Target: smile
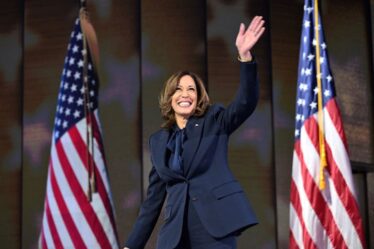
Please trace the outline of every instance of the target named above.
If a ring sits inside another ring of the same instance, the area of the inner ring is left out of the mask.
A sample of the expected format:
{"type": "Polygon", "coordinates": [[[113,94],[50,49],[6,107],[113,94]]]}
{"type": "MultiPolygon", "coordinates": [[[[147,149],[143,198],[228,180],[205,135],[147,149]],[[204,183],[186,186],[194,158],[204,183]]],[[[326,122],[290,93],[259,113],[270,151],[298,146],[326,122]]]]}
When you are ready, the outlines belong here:
{"type": "Polygon", "coordinates": [[[176,103],[179,105],[177,106],[183,107],[187,107],[191,106],[192,103],[188,101],[183,101],[176,103]]]}

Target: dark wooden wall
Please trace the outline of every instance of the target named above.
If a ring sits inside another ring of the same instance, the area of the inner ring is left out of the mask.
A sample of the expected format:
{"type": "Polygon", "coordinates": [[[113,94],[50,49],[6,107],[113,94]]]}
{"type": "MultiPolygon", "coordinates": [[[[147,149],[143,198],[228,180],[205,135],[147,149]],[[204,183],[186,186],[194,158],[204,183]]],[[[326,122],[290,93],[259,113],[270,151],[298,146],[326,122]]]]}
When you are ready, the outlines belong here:
{"type": "MultiPolygon", "coordinates": [[[[100,110],[105,148],[119,234],[121,244],[130,231],[148,183],[149,162],[148,139],[150,134],[159,128],[161,121],[158,106],[158,95],[163,83],[171,73],[185,68],[198,73],[205,81],[212,101],[228,104],[235,94],[239,76],[235,39],[240,22],[248,23],[254,15],[264,15],[267,30],[254,52],[259,65],[260,101],[252,117],[230,138],[229,162],[252,203],[261,223],[240,236],[238,248],[288,248],[288,225],[289,187],[291,175],[297,68],[303,9],[303,0],[262,1],[258,0],[189,0],[142,0],[113,0],[109,1],[88,1],[88,9],[99,40],[100,54],[100,110]]],[[[70,33],[79,9],[79,1],[20,0],[16,1],[2,1],[0,5],[0,190],[0,243],[8,248],[36,248],[41,224],[51,137],[60,77],[70,33]]],[[[368,241],[374,248],[374,176],[374,172],[373,83],[373,29],[374,1],[322,0],[321,6],[332,71],[335,78],[337,93],[350,149],[362,213],[365,221],[368,241]]],[[[156,237],[155,231],[146,248],[154,248],[156,237]]]]}

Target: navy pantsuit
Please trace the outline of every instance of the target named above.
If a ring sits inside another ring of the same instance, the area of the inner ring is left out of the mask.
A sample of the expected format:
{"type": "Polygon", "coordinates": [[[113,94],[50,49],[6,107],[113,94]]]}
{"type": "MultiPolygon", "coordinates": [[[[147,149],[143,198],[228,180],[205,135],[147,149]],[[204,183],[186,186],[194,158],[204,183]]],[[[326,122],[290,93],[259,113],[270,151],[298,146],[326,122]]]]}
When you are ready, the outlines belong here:
{"type": "Polygon", "coordinates": [[[185,215],[188,205],[192,205],[196,215],[207,232],[214,238],[221,238],[238,233],[251,226],[257,224],[257,220],[249,202],[239,183],[233,175],[228,165],[227,153],[229,136],[234,131],[249,117],[254,110],[258,100],[257,64],[253,62],[241,62],[240,67],[240,82],[237,94],[232,103],[226,108],[220,105],[211,105],[203,116],[199,117],[194,116],[190,117],[185,128],[185,134],[186,138],[183,147],[182,157],[183,161],[183,174],[179,174],[168,167],[167,144],[171,131],[162,129],[150,136],[150,146],[152,167],[149,177],[149,185],[146,198],[142,204],[138,218],[126,243],[130,249],[139,249],[144,247],[154,227],[166,198],[164,214],[164,223],[159,232],[157,245],[157,249],[175,249],[180,242],[185,221],[185,215]]]}

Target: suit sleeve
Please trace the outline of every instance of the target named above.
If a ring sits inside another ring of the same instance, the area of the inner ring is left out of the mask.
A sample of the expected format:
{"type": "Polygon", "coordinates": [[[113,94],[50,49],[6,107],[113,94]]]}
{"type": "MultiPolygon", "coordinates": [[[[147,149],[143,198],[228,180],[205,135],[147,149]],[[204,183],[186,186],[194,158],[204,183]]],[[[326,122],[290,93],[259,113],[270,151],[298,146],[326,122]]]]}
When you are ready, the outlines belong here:
{"type": "Polygon", "coordinates": [[[159,176],[153,165],[151,171],[149,175],[149,185],[147,191],[147,196],[141,206],[139,214],[135,224],[125,244],[125,246],[131,249],[142,249],[145,245],[149,238],[153,230],[159,216],[166,194],[166,186],[163,180],[159,176]]]}
{"type": "Polygon", "coordinates": [[[257,105],[259,93],[258,87],[257,70],[257,66],[256,62],[240,62],[240,81],[239,88],[236,95],[235,99],[231,102],[227,108],[221,111],[217,112],[216,119],[227,133],[230,134],[238,128],[252,113],[257,105]]]}

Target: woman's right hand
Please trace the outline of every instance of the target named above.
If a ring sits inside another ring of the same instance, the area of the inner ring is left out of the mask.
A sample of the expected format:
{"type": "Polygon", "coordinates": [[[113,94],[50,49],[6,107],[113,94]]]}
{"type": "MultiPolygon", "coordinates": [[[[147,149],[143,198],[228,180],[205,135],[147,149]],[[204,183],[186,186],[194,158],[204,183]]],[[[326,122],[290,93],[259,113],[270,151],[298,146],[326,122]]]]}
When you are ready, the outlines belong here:
{"type": "Polygon", "coordinates": [[[129,249],[131,248],[125,247],[123,248],[125,249],[129,249]]]}

